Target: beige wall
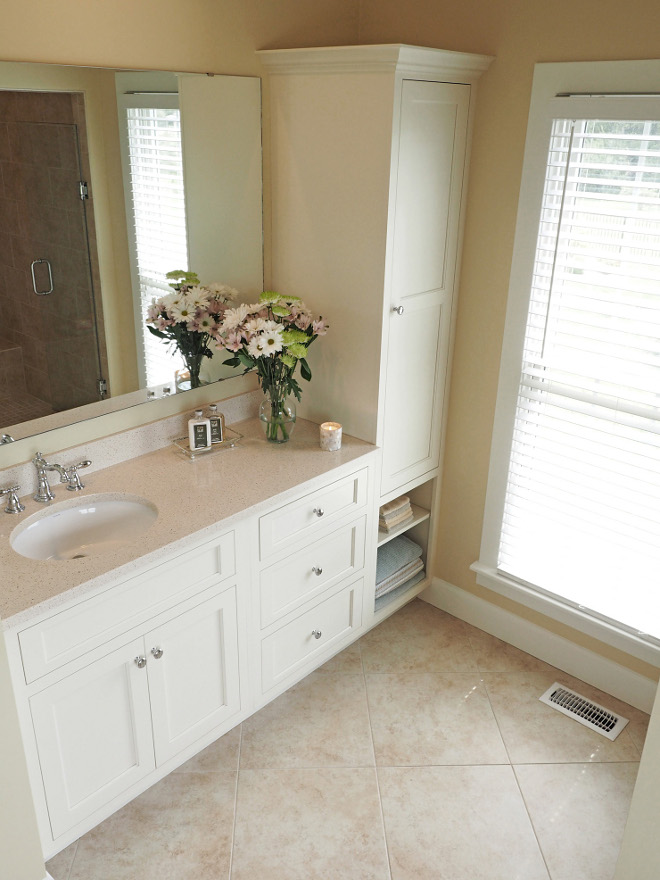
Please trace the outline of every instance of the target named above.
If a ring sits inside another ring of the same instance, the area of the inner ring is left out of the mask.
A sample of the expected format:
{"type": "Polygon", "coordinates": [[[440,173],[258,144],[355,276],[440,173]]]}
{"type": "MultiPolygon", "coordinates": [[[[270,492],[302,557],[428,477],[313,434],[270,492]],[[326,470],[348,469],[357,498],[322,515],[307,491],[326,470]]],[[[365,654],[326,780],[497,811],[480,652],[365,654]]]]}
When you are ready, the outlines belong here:
{"type": "Polygon", "coordinates": [[[645,59],[660,56],[660,4],[655,0],[557,0],[474,0],[464,4],[441,0],[391,0],[361,0],[360,39],[364,42],[400,41],[495,55],[497,59],[480,82],[470,172],[470,181],[443,482],[443,496],[434,573],[441,578],[515,612],[650,677],[657,678],[657,671],[566,627],[561,626],[477,586],[469,565],[478,558],[489,461],[490,445],[528,111],[534,63],[542,61],[645,59]]]}

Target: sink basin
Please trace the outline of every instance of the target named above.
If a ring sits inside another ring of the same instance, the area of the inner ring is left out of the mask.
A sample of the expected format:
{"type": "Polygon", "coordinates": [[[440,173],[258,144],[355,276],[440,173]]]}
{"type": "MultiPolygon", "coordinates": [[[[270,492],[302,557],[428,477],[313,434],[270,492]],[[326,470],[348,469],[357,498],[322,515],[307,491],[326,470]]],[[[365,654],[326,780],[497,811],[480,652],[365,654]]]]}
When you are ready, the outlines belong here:
{"type": "Polygon", "coordinates": [[[10,543],[14,551],[28,558],[44,560],[67,560],[93,556],[116,549],[132,541],[147,530],[155,521],[158,515],[157,508],[150,502],[137,496],[127,495],[92,495],[59,503],[30,517],[15,528],[10,537],[10,543]]]}

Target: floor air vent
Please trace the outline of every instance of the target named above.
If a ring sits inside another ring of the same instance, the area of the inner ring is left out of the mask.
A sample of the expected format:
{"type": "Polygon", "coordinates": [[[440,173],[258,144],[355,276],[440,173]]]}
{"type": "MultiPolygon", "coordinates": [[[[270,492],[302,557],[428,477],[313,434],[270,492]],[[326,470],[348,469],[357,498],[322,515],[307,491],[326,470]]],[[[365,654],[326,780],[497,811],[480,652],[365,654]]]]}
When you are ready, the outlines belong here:
{"type": "Polygon", "coordinates": [[[539,699],[546,704],[601,734],[613,741],[628,723],[628,719],[622,717],[574,692],[558,683],[554,683],[539,699]]]}

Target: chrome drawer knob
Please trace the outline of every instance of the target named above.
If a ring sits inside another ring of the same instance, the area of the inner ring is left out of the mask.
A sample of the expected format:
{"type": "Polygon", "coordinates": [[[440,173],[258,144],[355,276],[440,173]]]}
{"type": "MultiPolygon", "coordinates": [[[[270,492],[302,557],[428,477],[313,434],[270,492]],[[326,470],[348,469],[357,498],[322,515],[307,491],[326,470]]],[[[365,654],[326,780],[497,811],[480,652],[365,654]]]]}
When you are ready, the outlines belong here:
{"type": "Polygon", "coordinates": [[[312,634],[316,640],[320,639],[322,635],[322,632],[319,630],[314,630],[313,629],[312,634]]]}
{"type": "Polygon", "coordinates": [[[151,649],[151,653],[155,659],[160,659],[163,655],[163,649],[160,647],[154,647],[151,649]]]}
{"type": "Polygon", "coordinates": [[[137,656],[133,659],[138,668],[143,669],[146,665],[147,661],[145,656],[137,656]]]}
{"type": "Polygon", "coordinates": [[[320,576],[323,572],[322,568],[317,566],[313,566],[315,567],[312,567],[312,571],[316,576],[320,576]]]}
{"type": "Polygon", "coordinates": [[[320,518],[324,515],[324,511],[323,508],[313,508],[313,513],[317,515],[316,516],[320,518]]]}
{"type": "Polygon", "coordinates": [[[392,309],[393,312],[400,316],[404,313],[404,307],[402,306],[394,306],[392,309]]]}

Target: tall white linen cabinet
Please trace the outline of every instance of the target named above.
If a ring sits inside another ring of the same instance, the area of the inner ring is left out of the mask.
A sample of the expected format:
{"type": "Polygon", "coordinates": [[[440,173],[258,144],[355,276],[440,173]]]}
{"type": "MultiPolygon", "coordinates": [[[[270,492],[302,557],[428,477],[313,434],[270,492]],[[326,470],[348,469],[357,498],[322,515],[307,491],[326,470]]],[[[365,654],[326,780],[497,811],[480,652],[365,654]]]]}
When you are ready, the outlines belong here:
{"type": "MultiPolygon", "coordinates": [[[[272,230],[272,278],[274,290],[299,296],[330,322],[330,333],[310,350],[313,381],[305,387],[299,413],[316,421],[341,421],[346,432],[383,447],[379,504],[407,493],[416,504],[412,537],[422,545],[430,565],[433,509],[437,507],[464,206],[475,83],[491,62],[491,57],[395,44],[265,51],[258,53],[268,73],[272,230]]],[[[411,597],[399,596],[396,606],[411,597]]]]}

